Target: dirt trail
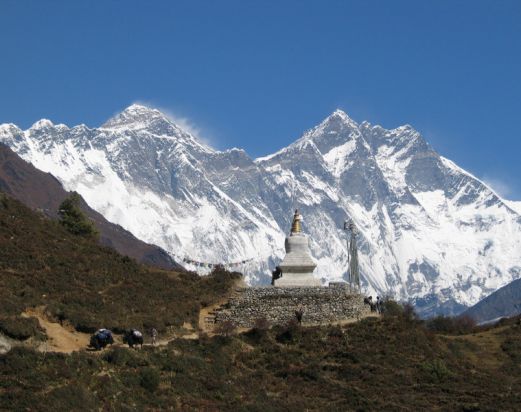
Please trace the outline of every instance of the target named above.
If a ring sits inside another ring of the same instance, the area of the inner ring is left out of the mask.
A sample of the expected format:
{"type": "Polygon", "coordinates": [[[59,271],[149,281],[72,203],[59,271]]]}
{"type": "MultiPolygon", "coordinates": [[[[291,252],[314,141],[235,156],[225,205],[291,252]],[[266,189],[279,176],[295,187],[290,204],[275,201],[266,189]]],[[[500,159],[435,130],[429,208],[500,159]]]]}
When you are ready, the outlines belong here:
{"type": "Polygon", "coordinates": [[[21,316],[31,317],[35,317],[38,321],[40,325],[44,330],[48,338],[38,349],[42,351],[50,351],[55,352],[70,353],[74,351],[83,350],[87,347],[90,337],[88,334],[82,333],[75,330],[71,327],[64,326],[59,323],[49,320],[45,314],[43,308],[33,308],[25,311],[21,316]]]}
{"type": "Polygon", "coordinates": [[[217,309],[228,301],[229,297],[227,297],[220,300],[214,304],[203,308],[201,308],[199,315],[199,320],[198,325],[201,330],[210,335],[213,335],[214,325],[207,323],[206,319],[213,316],[210,313],[217,309]]]}
{"type": "MultiPolygon", "coordinates": [[[[29,308],[21,316],[36,318],[47,336],[47,341],[41,344],[37,349],[41,351],[48,351],[66,353],[70,353],[76,351],[86,350],[90,340],[90,335],[88,334],[76,331],[71,325],[58,323],[51,320],[45,313],[45,307],[29,308]]],[[[247,286],[243,283],[237,282],[231,293],[214,304],[200,310],[199,319],[199,330],[203,331],[211,336],[215,334],[213,324],[207,322],[207,318],[212,318],[211,312],[218,308],[223,304],[241,288],[247,286]]],[[[154,346],[166,346],[173,340],[177,338],[186,339],[199,339],[199,333],[188,323],[184,323],[181,329],[185,332],[168,334],[159,338],[154,346]]],[[[373,316],[379,316],[373,313],[368,313],[356,319],[334,322],[334,324],[342,325],[358,321],[362,318],[373,316]]],[[[115,344],[111,346],[125,346],[120,336],[114,335],[115,344]]],[[[146,342],[143,346],[153,346],[145,337],[146,342]]],[[[237,332],[244,332],[249,329],[241,328],[237,332]]],[[[305,326],[313,326],[310,323],[305,326]]]]}
{"type": "MultiPolygon", "coordinates": [[[[215,325],[211,322],[207,322],[207,319],[213,318],[212,312],[228,302],[230,298],[237,294],[237,291],[243,288],[247,288],[248,286],[243,278],[237,280],[229,292],[228,295],[223,297],[213,304],[209,306],[200,309],[198,326],[200,330],[212,337],[215,333],[214,329],[215,325]]],[[[238,332],[246,331],[248,329],[245,329],[238,332]]]]}
{"type": "MultiPolygon", "coordinates": [[[[47,336],[47,340],[39,345],[37,349],[43,352],[50,352],[71,353],[75,351],[87,350],[91,335],[76,331],[72,326],[58,323],[51,320],[46,316],[44,307],[37,308],[30,308],[21,314],[25,317],[33,317],[37,319],[41,328],[42,328],[47,336]]],[[[167,346],[171,341],[177,338],[188,339],[197,339],[198,335],[190,324],[186,323],[183,326],[187,333],[178,335],[174,334],[160,338],[154,346],[167,346]]],[[[122,337],[113,334],[115,342],[111,347],[126,346],[122,341],[122,337]]],[[[153,346],[152,344],[147,342],[142,346],[153,346]]]]}

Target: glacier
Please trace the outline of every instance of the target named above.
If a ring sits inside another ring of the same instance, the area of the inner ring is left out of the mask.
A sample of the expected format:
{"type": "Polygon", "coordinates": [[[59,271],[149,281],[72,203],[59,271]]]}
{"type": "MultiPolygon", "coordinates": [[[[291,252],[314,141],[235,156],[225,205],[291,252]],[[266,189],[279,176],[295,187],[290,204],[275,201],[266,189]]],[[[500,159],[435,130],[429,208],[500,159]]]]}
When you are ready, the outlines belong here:
{"type": "MultiPolygon", "coordinates": [[[[294,209],[298,208],[304,216],[303,228],[310,236],[311,251],[318,264],[315,274],[323,283],[345,279],[347,264],[346,236],[342,222],[351,218],[359,229],[359,255],[363,288],[366,293],[413,301],[424,315],[459,312],[515,279],[521,277],[521,220],[519,203],[504,200],[480,180],[437,153],[410,124],[390,130],[367,122],[357,123],[341,110],[337,110],[293,143],[271,155],[252,160],[242,149],[218,151],[200,141],[156,109],[134,104],[98,127],[56,125],[44,118],[25,131],[12,124],[0,124],[0,140],[36,167],[57,177],[67,190],[78,191],[91,206],[111,221],[120,225],[142,240],[165,248],[178,262],[185,260],[216,263],[239,262],[232,268],[243,272],[249,284],[264,284],[269,281],[270,271],[284,256],[284,238],[289,230],[294,209]]],[[[185,262],[187,268],[203,273],[208,270],[185,262]]]]}

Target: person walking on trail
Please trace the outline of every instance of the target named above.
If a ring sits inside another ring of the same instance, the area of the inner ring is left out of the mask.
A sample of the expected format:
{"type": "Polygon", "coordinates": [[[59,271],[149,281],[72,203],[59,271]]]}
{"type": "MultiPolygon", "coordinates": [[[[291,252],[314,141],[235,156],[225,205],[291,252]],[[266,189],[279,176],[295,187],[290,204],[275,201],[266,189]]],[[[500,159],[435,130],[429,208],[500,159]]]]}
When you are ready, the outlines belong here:
{"type": "Polygon", "coordinates": [[[300,307],[296,310],[295,311],[295,316],[298,323],[301,324],[302,322],[303,315],[304,311],[303,311],[302,307],[300,307]]]}
{"type": "Polygon", "coordinates": [[[364,304],[369,305],[370,307],[371,312],[375,312],[377,309],[377,302],[375,302],[372,300],[372,296],[370,296],[364,298],[364,304]]]}
{"type": "Polygon", "coordinates": [[[271,285],[274,285],[276,280],[282,277],[282,271],[280,267],[281,266],[276,266],[275,270],[273,271],[272,272],[272,276],[271,285]]]}
{"type": "Polygon", "coordinates": [[[153,327],[150,330],[150,334],[152,342],[152,345],[156,345],[156,342],[158,334],[157,330],[153,327]]]}

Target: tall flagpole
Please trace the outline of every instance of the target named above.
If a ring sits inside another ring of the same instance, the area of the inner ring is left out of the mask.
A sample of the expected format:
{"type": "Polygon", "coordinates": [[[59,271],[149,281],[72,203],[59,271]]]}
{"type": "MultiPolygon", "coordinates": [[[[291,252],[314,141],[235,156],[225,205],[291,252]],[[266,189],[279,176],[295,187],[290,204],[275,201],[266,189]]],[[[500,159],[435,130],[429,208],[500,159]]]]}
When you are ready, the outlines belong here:
{"type": "Polygon", "coordinates": [[[348,278],[351,291],[355,290],[360,293],[361,289],[359,268],[358,259],[357,244],[356,239],[358,232],[356,226],[352,220],[346,221],[344,223],[344,229],[347,234],[348,267],[348,278]]]}

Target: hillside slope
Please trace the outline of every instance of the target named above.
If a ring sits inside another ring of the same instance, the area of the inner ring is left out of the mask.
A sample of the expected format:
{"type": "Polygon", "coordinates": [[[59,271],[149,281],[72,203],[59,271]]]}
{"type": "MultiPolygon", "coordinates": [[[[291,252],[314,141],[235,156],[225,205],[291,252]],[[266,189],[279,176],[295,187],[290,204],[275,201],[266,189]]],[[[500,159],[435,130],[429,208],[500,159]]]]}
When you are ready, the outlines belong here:
{"type": "Polygon", "coordinates": [[[509,317],[521,314],[521,279],[518,279],[499,289],[476,304],[464,312],[463,315],[467,315],[474,319],[480,323],[490,321],[504,317],[509,317]]]}
{"type": "MultiPolygon", "coordinates": [[[[17,199],[34,210],[39,210],[52,218],[57,218],[59,205],[70,193],[66,192],[59,181],[50,174],[41,171],[22,159],[8,147],[0,143],[0,191],[4,192],[17,199]]],[[[182,269],[165,251],[156,246],[145,243],[120,226],[109,222],[100,214],[89,207],[82,198],[80,207],[93,222],[99,231],[101,244],[112,247],[121,254],[131,257],[142,263],[165,269],[182,269]]]]}
{"type": "MultiPolygon", "coordinates": [[[[275,325],[269,331],[263,327],[238,336],[210,338],[203,334],[192,340],[175,339],[165,346],[145,347],[141,350],[114,347],[97,354],[79,350],[70,354],[35,351],[25,347],[16,347],[0,357],[0,410],[184,410],[288,411],[299,410],[516,410],[521,401],[521,327],[518,320],[510,320],[492,328],[474,330],[471,334],[454,336],[436,333],[428,329],[408,312],[398,310],[395,304],[395,313],[390,311],[382,318],[367,319],[347,326],[300,328],[297,324],[275,325]]],[[[187,322],[196,325],[199,309],[217,302],[225,296],[240,276],[219,270],[205,278],[186,272],[179,273],[147,268],[86,238],[71,235],[61,225],[4,194],[0,194],[0,332],[23,340],[40,333],[34,318],[21,318],[20,313],[54,319],[86,333],[103,326],[118,332],[130,327],[146,328],[153,325],[162,332],[187,322]]]]}
{"type": "Polygon", "coordinates": [[[100,356],[83,352],[67,355],[51,353],[43,354],[23,349],[16,349],[0,358],[0,409],[21,410],[171,410],[194,411],[412,411],[444,410],[459,411],[518,410],[521,403],[521,327],[513,322],[467,335],[447,336],[433,333],[414,320],[393,317],[380,319],[371,318],[345,327],[298,328],[294,326],[279,326],[267,331],[259,330],[233,337],[202,337],[198,340],[175,340],[165,347],[146,347],[141,350],[117,348],[105,350],[100,356]]]}
{"type": "Polygon", "coordinates": [[[91,332],[101,327],[110,328],[117,332],[132,327],[145,328],[154,326],[159,330],[182,325],[185,321],[197,326],[200,308],[222,299],[240,275],[222,271],[208,277],[202,278],[193,273],[166,271],[141,265],[109,248],[101,246],[91,239],[70,234],[56,221],[51,220],[41,213],[31,210],[18,201],[0,193],[0,303],[0,331],[11,337],[25,339],[38,333],[32,318],[23,318],[21,314],[32,308],[43,308],[48,316],[54,319],[66,321],[79,331],[91,332]]]}

